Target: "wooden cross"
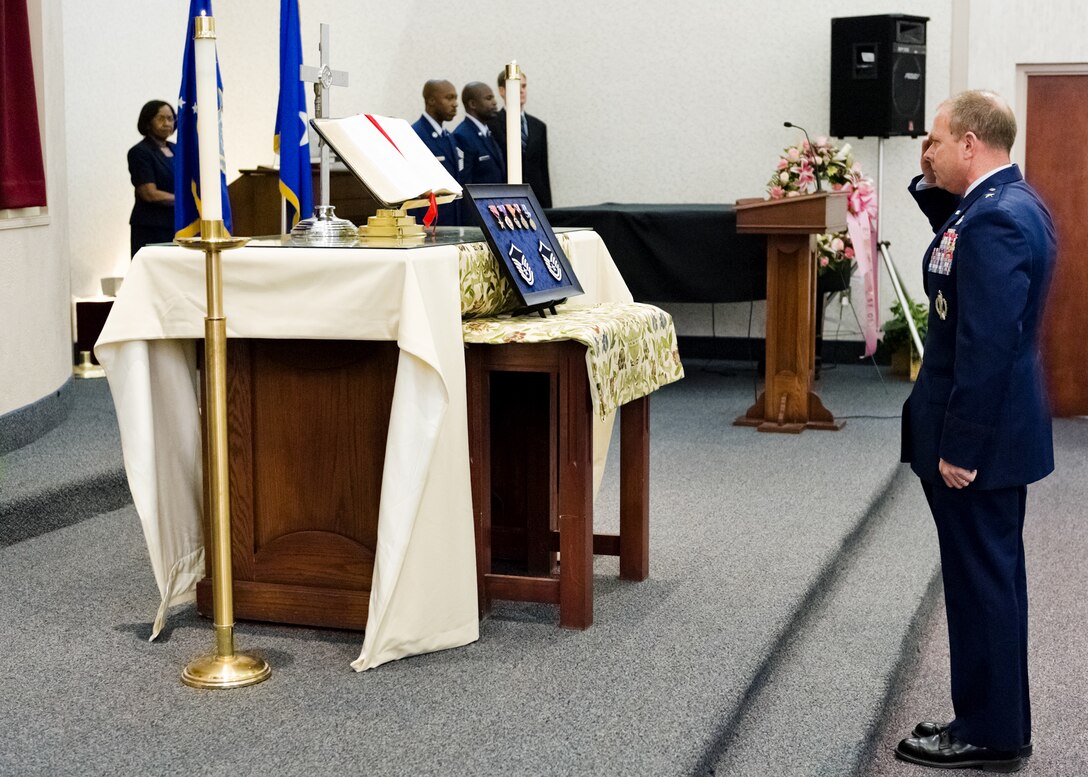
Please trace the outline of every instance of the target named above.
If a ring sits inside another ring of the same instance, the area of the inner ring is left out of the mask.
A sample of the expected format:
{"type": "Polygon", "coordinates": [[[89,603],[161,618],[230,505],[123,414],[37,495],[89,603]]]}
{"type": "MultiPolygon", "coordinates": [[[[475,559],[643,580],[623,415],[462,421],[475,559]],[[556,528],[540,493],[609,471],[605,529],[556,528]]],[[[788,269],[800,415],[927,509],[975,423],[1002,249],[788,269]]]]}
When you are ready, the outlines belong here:
{"type": "MultiPolygon", "coordinates": [[[[320,28],[319,59],[320,68],[304,65],[300,65],[300,79],[314,84],[315,102],[315,117],[320,118],[330,118],[330,94],[325,94],[333,86],[348,86],[348,73],[344,71],[332,70],[329,64],[329,24],[321,23],[320,28]]],[[[328,148],[324,141],[319,139],[320,155],[320,190],[319,205],[329,206],[329,173],[330,161],[328,148]]]]}

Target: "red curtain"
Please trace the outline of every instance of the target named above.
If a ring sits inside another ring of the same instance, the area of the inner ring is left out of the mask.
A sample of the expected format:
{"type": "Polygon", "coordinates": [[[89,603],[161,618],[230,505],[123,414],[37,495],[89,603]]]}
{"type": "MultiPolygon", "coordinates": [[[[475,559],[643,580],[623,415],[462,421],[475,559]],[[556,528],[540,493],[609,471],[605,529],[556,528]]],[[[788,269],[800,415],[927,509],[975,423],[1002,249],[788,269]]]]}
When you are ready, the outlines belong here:
{"type": "Polygon", "coordinates": [[[0,0],[0,90],[0,209],[33,207],[46,205],[46,191],[43,159],[41,149],[26,0],[0,0]]]}

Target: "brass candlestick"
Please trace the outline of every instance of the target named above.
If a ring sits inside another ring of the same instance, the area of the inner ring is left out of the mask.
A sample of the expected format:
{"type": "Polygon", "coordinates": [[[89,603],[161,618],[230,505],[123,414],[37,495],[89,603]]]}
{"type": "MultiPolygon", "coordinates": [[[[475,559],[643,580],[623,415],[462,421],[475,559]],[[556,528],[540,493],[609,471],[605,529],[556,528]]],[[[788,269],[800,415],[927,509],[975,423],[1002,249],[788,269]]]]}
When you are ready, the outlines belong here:
{"type": "Polygon", "coordinates": [[[206,261],[207,312],[205,320],[205,386],[206,404],[204,418],[209,453],[208,476],[210,495],[213,571],[212,576],[216,653],[195,658],[184,669],[182,679],[185,684],[196,688],[215,689],[237,688],[258,683],[270,677],[271,668],[262,658],[234,651],[234,630],[226,402],[226,366],[227,356],[226,319],[223,313],[221,251],[244,246],[250,239],[229,236],[222,221],[200,220],[201,237],[178,239],[177,243],[189,249],[204,250],[206,261]]]}

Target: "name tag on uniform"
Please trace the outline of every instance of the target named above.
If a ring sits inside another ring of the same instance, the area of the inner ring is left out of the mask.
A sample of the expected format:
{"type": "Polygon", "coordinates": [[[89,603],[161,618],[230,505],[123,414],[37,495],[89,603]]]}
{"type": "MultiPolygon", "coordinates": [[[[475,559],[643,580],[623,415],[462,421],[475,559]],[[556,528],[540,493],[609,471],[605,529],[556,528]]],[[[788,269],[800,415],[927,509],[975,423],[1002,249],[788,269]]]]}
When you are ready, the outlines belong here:
{"type": "Polygon", "coordinates": [[[957,237],[955,229],[949,229],[944,234],[938,246],[933,249],[928,266],[927,271],[942,275],[950,274],[957,237]]]}
{"type": "Polygon", "coordinates": [[[482,155],[479,157],[479,161],[483,161],[491,159],[490,155],[482,155]]]}

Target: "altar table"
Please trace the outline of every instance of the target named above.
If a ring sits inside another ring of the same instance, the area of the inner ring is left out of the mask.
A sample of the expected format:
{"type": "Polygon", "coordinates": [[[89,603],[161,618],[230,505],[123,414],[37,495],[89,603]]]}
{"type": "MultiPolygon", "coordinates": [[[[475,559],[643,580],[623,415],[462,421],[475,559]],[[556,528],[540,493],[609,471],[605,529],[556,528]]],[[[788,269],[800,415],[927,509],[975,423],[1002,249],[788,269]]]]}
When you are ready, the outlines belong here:
{"type": "MultiPolygon", "coordinates": [[[[378,533],[368,619],[361,654],[351,666],[361,671],[401,657],[464,645],[479,637],[467,431],[464,360],[461,333],[463,266],[487,246],[468,242],[479,230],[461,229],[457,240],[411,249],[303,248],[263,240],[223,254],[223,292],[228,338],[395,340],[399,351],[379,505],[378,533]]],[[[162,630],[169,607],[193,600],[195,585],[204,574],[201,453],[196,342],[202,338],[205,301],[204,254],[172,246],[148,246],[136,255],[95,350],[105,368],[116,406],[126,470],[161,598],[151,639],[162,630]]],[[[592,232],[575,232],[560,237],[586,292],[571,304],[582,305],[632,299],[601,240],[592,232]]]]}

